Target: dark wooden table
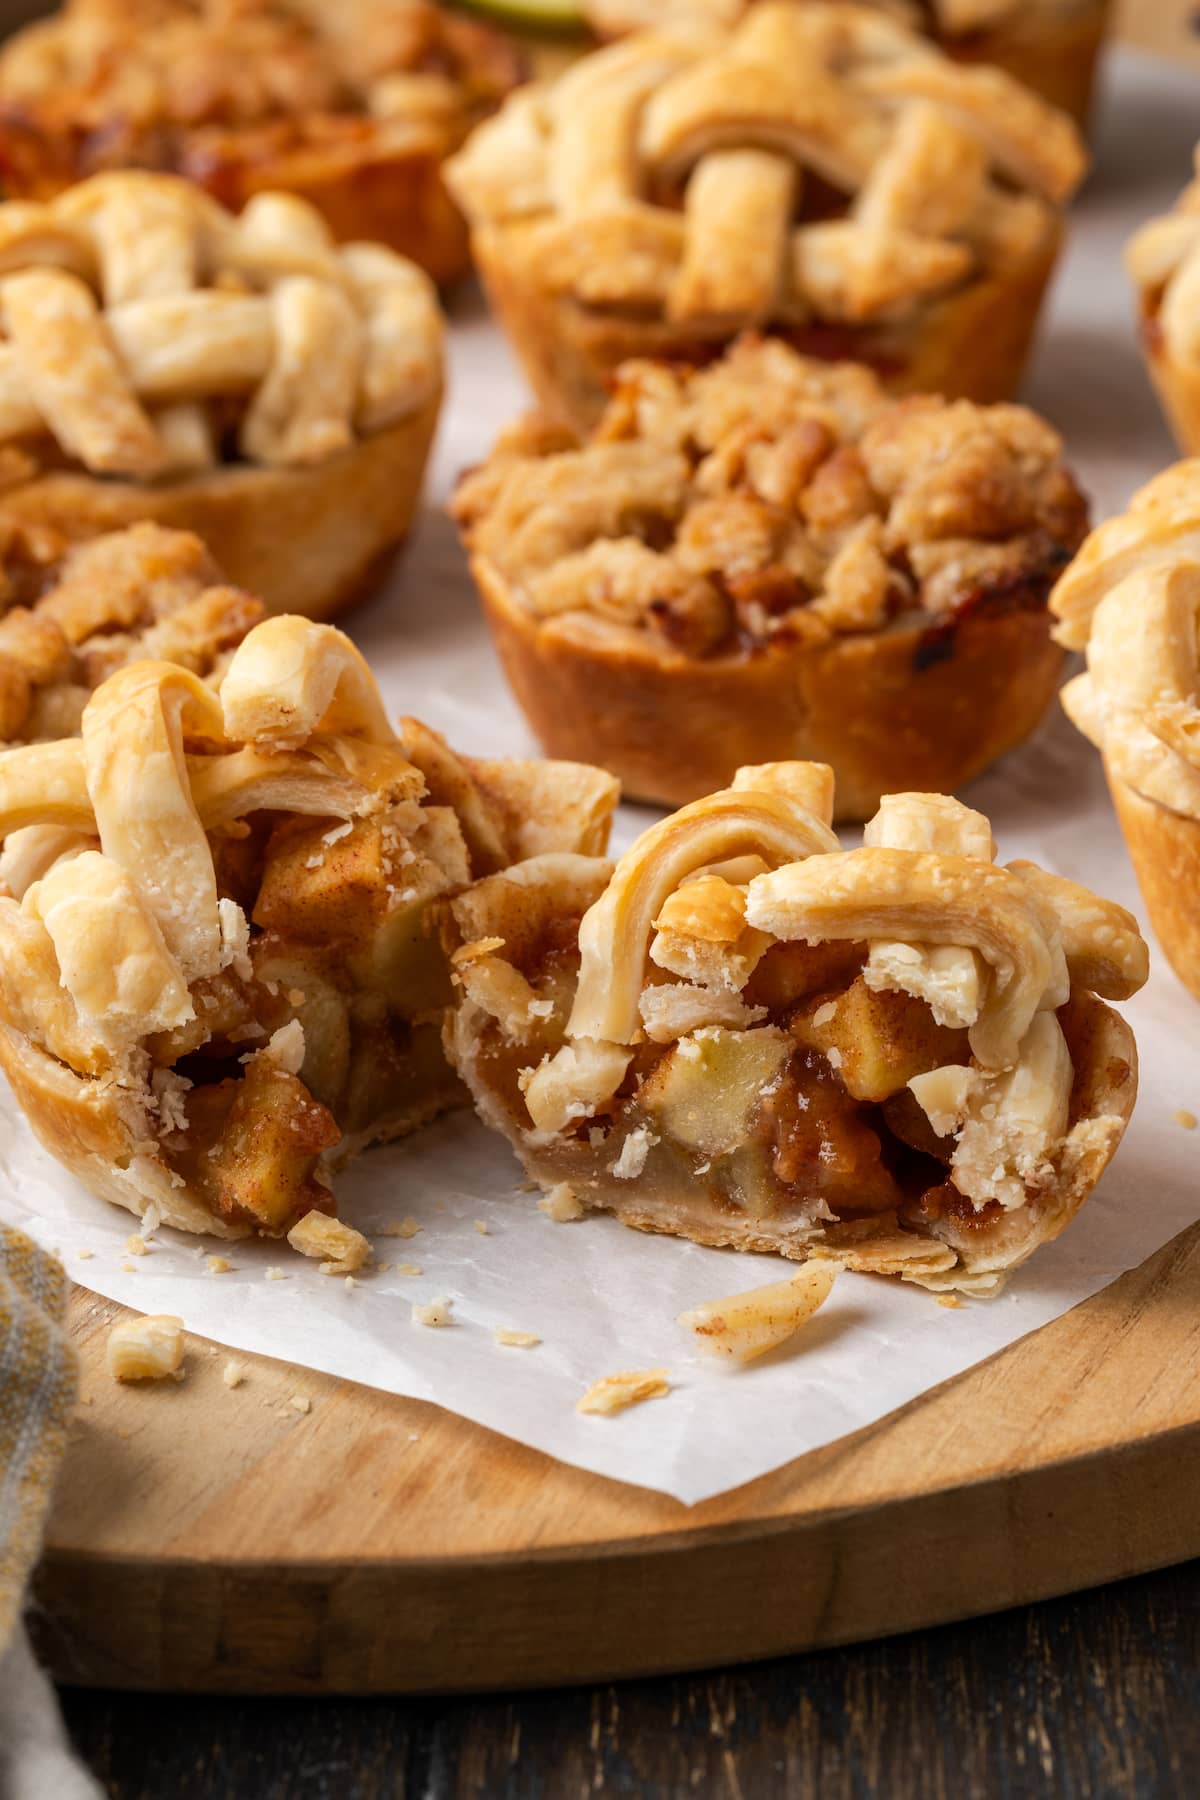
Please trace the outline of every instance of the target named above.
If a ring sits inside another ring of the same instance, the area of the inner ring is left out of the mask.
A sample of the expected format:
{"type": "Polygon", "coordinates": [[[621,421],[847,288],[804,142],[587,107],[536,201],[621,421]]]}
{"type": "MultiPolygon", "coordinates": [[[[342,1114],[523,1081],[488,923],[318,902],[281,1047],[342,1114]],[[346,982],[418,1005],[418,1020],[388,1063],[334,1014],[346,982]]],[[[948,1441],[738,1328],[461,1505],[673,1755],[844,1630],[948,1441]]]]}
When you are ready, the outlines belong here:
{"type": "Polygon", "coordinates": [[[1200,1562],[1096,1591],[986,1619],[877,1643],[703,1675],[547,1693],[412,1701],[243,1701],[71,1691],[62,1695],[68,1726],[83,1757],[116,1800],[580,1800],[593,1796],[636,1796],[644,1800],[963,1800],[1191,1800],[1200,1793],[1200,1562]]]}

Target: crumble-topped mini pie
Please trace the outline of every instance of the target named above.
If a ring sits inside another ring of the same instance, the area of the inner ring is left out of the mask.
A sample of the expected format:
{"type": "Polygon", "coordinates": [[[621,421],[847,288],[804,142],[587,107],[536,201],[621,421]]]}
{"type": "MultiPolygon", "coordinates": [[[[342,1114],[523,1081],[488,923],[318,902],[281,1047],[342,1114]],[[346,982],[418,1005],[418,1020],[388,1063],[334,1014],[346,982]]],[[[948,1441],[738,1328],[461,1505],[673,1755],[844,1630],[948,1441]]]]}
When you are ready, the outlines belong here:
{"type": "Polygon", "coordinates": [[[996,866],[989,821],[944,795],[889,795],[856,850],[841,851],[832,830],[832,772],[816,764],[788,763],[739,770],[733,785],[648,829],[610,872],[598,862],[487,878],[452,902],[460,1001],[447,1026],[447,1044],[483,1118],[511,1141],[531,1177],[550,1192],[563,1185],[582,1208],[612,1211],[628,1224],[722,1246],[836,1260],[932,1286],[987,1291],[1076,1215],[1118,1145],[1136,1097],[1136,1049],[1127,1024],[1101,1002],[1131,996],[1147,976],[1146,948],[1131,914],[1028,862],[996,866]]]}
{"type": "Polygon", "coordinates": [[[327,618],[377,579],[413,518],[441,396],[442,323],[432,286],[419,269],[377,244],[334,245],[320,216],[302,201],[284,194],[259,194],[236,219],[199,190],[172,176],[125,173],[95,177],[45,205],[15,201],[0,205],[0,519],[80,537],[147,519],[197,532],[209,546],[230,580],[262,597],[268,609],[327,618]]]}
{"type": "Polygon", "coordinates": [[[441,163],[522,77],[521,59],[501,35],[425,0],[69,0],[55,15],[20,32],[0,52],[0,183],[9,197],[46,199],[88,175],[133,166],[186,176],[236,211],[265,189],[289,191],[313,203],[339,240],[371,239],[417,261],[439,282],[463,273],[468,261],[465,226],[441,179],[441,163]]]}
{"type": "Polygon", "coordinates": [[[1127,246],[1126,263],[1137,289],[1142,350],[1164,412],[1181,450],[1188,454],[1200,453],[1200,146],[1195,153],[1196,176],[1179,197],[1173,211],[1145,224],[1127,246]]]}
{"type": "MultiPolygon", "coordinates": [[[[928,33],[955,60],[996,65],[1083,124],[1087,121],[1096,71],[1110,9],[1109,0],[873,0],[879,8],[928,33]]],[[[586,0],[585,13],[596,31],[611,38],[655,25],[696,22],[731,25],[746,12],[753,0],[586,0]]]]}
{"type": "Polygon", "coordinates": [[[88,696],[103,680],[130,661],[152,658],[180,665],[207,680],[219,680],[232,650],[264,615],[260,601],[226,584],[203,544],[194,535],[144,523],[71,546],[49,531],[10,530],[0,548],[0,743],[40,741],[77,733],[88,696]]]}
{"type": "Polygon", "coordinates": [[[630,795],[679,805],[726,783],[741,763],[811,756],[835,767],[840,817],[867,818],[889,788],[954,789],[1030,733],[1053,698],[1063,655],[1051,638],[1046,593],[1087,530],[1087,505],[1063,463],[1061,440],[1027,409],[921,397],[892,401],[866,369],[803,359],[777,340],[744,341],[699,371],[658,363],[625,364],[603,421],[583,443],[531,420],[503,437],[489,461],[463,481],[454,502],[498,649],[516,695],[547,752],[598,761],[618,774],[630,795]]]}
{"type": "Polygon", "coordinates": [[[1101,750],[1110,791],[1154,930],[1179,979],[1200,999],[1200,505],[1200,458],[1173,465],[1134,496],[1127,512],[1097,527],[1050,597],[1061,641],[1071,649],[1086,649],[1087,669],[1062,689],[1063,706],[1077,727],[1101,750]]]}
{"type": "Polygon", "coordinates": [[[532,856],[537,867],[568,869],[603,850],[616,784],[600,771],[556,764],[465,760],[416,720],[392,730],[367,665],[336,629],[283,615],[256,626],[233,655],[217,693],[185,668],[154,660],[119,668],[88,700],[79,737],[0,752],[0,867],[9,897],[0,898],[0,1063],[41,1142],[98,1195],[170,1225],[229,1236],[285,1234],[311,1211],[334,1212],[328,1173],[365,1146],[408,1132],[463,1096],[440,1048],[441,1015],[451,993],[448,966],[430,919],[434,904],[476,878],[532,856]]]}
{"type": "Polygon", "coordinates": [[[748,324],[783,332],[802,350],[871,364],[895,391],[937,391],[984,400],[1008,398],[1020,376],[1061,234],[1061,210],[1084,172],[1086,155],[1073,123],[998,70],[955,65],[902,24],[861,5],[763,2],[731,31],[699,28],[638,34],[586,58],[555,82],[520,90],[447,166],[448,178],[471,223],[474,255],[493,302],[543,407],[577,426],[592,423],[603,406],[609,373],[628,357],[712,355],[748,324]]]}

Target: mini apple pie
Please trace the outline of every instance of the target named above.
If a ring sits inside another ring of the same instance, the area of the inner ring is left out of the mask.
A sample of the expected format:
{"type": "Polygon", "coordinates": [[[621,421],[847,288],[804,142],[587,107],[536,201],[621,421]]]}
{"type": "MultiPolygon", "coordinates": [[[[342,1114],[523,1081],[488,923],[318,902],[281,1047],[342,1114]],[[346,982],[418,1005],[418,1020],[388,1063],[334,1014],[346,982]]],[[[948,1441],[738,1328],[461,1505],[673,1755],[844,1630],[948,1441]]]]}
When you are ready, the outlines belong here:
{"type": "Polygon", "coordinates": [[[451,901],[460,999],[446,1027],[449,1050],[484,1119],[508,1138],[537,1183],[636,1226],[739,1249],[823,1258],[935,1287],[985,1292],[1074,1218],[1118,1146],[1136,1095],[1136,1049],[1127,1025],[1103,1000],[1128,998],[1146,979],[1146,949],[1131,914],[1028,862],[996,866],[989,821],[946,796],[905,794],[886,797],[858,849],[843,852],[831,830],[832,772],[817,764],[783,763],[739,770],[733,785],[648,829],[610,872],[600,863],[540,868],[519,881],[501,870],[451,901]]]}
{"type": "MultiPolygon", "coordinates": [[[[1009,73],[1052,104],[1072,114],[1081,125],[1087,122],[1097,65],[1110,10],[1109,0],[872,0],[881,9],[928,33],[950,57],[967,62],[993,64],[1009,73]]],[[[746,12],[753,0],[586,0],[585,13],[598,33],[613,38],[641,28],[680,23],[732,24],[746,12]]]]}
{"type": "Polygon", "coordinates": [[[1088,513],[1053,430],[1027,409],[924,397],[890,400],[867,369],[803,359],[778,340],[744,340],[700,371],[649,361],[623,365],[604,419],[584,443],[534,421],[516,428],[460,487],[454,504],[500,655],[517,696],[548,753],[600,761],[636,796],[677,805],[724,785],[741,763],[812,756],[835,767],[840,817],[868,818],[889,788],[954,789],[1028,735],[1052,701],[1063,655],[1051,639],[1046,594],[1085,534],[1088,513]]]}
{"type": "MultiPolygon", "coordinates": [[[[79,736],[0,753],[0,876],[0,1063],[41,1142],[94,1192],[156,1222],[229,1237],[290,1232],[310,1211],[334,1212],[329,1173],[366,1145],[402,1135],[464,1097],[441,1049],[441,1017],[451,992],[448,964],[430,920],[435,905],[471,880],[532,856],[527,868],[566,871],[603,850],[616,785],[599,771],[546,763],[475,762],[457,757],[434,732],[409,719],[393,732],[367,665],[336,629],[283,615],[256,626],[233,655],[217,693],[184,667],[144,660],[116,670],[88,700],[79,736]]],[[[337,1245],[310,1229],[297,1240],[337,1259],[337,1245]]]]}
{"type": "Polygon", "coordinates": [[[608,375],[626,357],[712,356],[746,325],[772,329],[810,353],[867,362],[896,391],[936,391],[985,401],[1008,398],[1019,379],[1061,235],[1061,209],[1082,176],[1087,158],[1073,123],[997,69],[958,66],[900,23],[865,6],[811,2],[757,4],[732,31],[698,28],[637,34],[586,58],[555,82],[519,90],[447,166],[448,178],[471,223],[474,254],[492,300],[544,408],[578,427],[592,423],[604,404],[608,375]]]}
{"type": "Polygon", "coordinates": [[[468,260],[465,224],[441,182],[441,163],[522,77],[522,60],[501,35],[424,0],[68,0],[56,14],[19,32],[0,52],[0,183],[8,197],[44,199],[93,174],[129,166],[185,176],[235,210],[264,190],[283,190],[305,198],[321,212],[336,239],[377,241],[418,262],[440,283],[464,273],[468,260]]]}
{"type": "Polygon", "coordinates": [[[10,531],[0,546],[0,741],[6,744],[54,739],[78,733],[85,704],[100,682],[131,661],[149,658],[176,663],[208,681],[218,681],[234,648],[264,615],[260,602],[225,583],[203,544],[193,535],[145,523],[70,546],[51,532],[10,531]]]}
{"type": "Polygon", "coordinates": [[[148,519],[197,532],[232,581],[262,597],[269,610],[331,616],[377,579],[411,524],[441,399],[442,324],[433,289],[422,271],[377,244],[334,245],[320,216],[304,202],[283,194],[259,194],[236,219],[197,189],[173,177],[127,173],[95,177],[45,205],[15,201],[0,205],[0,520],[79,537],[148,519]]]}
{"type": "Polygon", "coordinates": [[[1074,723],[1102,753],[1109,787],[1152,924],[1168,960],[1183,983],[1200,999],[1200,564],[1200,458],[1172,466],[1135,495],[1127,512],[1095,529],[1050,598],[1062,643],[1073,649],[1086,649],[1087,669],[1062,689],[1063,705],[1074,723]]]}
{"type": "Polygon", "coordinates": [[[1142,347],[1148,369],[1170,427],[1185,454],[1200,454],[1200,146],[1195,154],[1195,177],[1180,196],[1173,211],[1149,222],[1136,233],[1126,249],[1126,263],[1137,289],[1142,347]]]}

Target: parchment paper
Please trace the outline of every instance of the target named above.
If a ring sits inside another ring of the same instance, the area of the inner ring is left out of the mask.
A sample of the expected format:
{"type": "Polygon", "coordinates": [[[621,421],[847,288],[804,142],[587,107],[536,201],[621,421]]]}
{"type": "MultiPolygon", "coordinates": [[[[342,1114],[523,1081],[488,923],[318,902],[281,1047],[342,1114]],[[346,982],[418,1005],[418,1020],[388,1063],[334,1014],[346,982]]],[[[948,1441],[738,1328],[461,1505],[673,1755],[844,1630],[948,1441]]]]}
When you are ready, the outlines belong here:
{"type": "MultiPolygon", "coordinates": [[[[1177,1109],[1200,1111],[1200,1014],[1159,959],[1148,989],[1127,1009],[1142,1051],[1141,1099],[1123,1148],[1100,1189],[1062,1241],[1037,1254],[999,1298],[948,1311],[923,1291],[851,1274],[793,1346],[743,1370],[715,1366],[696,1355],[674,1316],[687,1306],[785,1275],[787,1264],[638,1235],[605,1218],[557,1226],[538,1211],[506,1146],[463,1113],[448,1117],[406,1145],[371,1153],[340,1182],[341,1213],[368,1233],[411,1214],[423,1227],[413,1239],[378,1237],[379,1269],[349,1288],[280,1245],[204,1243],[164,1229],[151,1254],[131,1262],[123,1248],[135,1219],[85,1194],[33,1143],[7,1090],[0,1099],[0,1213],[62,1253],[74,1278],[137,1309],[180,1313],[190,1332],[439,1404],[570,1463],[694,1502],[744,1482],[885,1414],[1081,1302],[1200,1216],[1200,1141],[1173,1121],[1177,1109]],[[660,1365],[670,1369],[671,1395],[611,1419],[577,1415],[574,1401],[598,1375],[660,1365]],[[440,1330],[412,1323],[411,1304],[448,1295],[455,1323],[440,1330]],[[497,1348],[497,1326],[537,1333],[536,1349],[497,1348]],[[234,1272],[209,1275],[202,1257],[221,1248],[234,1272]],[[400,1276],[397,1263],[419,1265],[420,1275],[400,1276]]],[[[1114,61],[1094,180],[1082,203],[1026,397],[1058,424],[1100,517],[1174,456],[1138,360],[1119,248],[1136,224],[1169,204],[1188,173],[1196,122],[1197,80],[1128,53],[1114,61]]],[[[451,393],[419,530],[389,591],[351,621],[393,710],[417,713],[470,753],[528,753],[533,749],[488,645],[454,535],[440,508],[458,471],[484,456],[494,433],[523,403],[523,388],[478,301],[456,308],[451,393]]],[[[1141,910],[1095,755],[1059,715],[965,797],[991,816],[1003,858],[1027,856],[1141,910]]],[[[650,815],[623,817],[621,842],[650,815]]]]}

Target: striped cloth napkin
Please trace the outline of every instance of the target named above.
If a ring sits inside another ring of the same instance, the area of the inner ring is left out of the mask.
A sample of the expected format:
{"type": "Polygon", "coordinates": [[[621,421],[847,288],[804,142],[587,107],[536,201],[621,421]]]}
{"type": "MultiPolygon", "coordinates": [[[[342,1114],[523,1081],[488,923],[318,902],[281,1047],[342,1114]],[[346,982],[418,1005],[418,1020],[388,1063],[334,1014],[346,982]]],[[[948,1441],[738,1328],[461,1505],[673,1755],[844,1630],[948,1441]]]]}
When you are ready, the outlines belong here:
{"type": "Polygon", "coordinates": [[[101,1791],[70,1756],[52,1689],[33,1661],[20,1621],[26,1585],[40,1548],[44,1519],[62,1457],[76,1392],[75,1360],[64,1330],[68,1285],[64,1270],[22,1233],[0,1225],[0,1800],[95,1800],[101,1791]]]}

